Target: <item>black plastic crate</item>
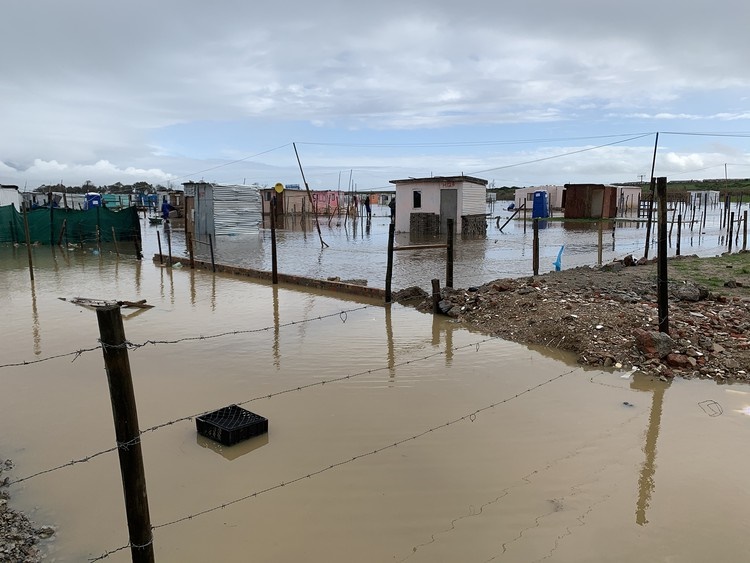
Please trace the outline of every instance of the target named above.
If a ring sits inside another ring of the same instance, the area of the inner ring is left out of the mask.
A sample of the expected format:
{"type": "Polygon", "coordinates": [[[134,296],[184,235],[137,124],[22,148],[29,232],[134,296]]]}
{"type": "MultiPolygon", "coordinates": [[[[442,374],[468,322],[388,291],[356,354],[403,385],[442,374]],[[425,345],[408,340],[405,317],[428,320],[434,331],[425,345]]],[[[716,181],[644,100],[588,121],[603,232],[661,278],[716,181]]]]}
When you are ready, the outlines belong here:
{"type": "Polygon", "coordinates": [[[196,422],[197,430],[199,434],[225,445],[230,446],[246,439],[268,432],[268,420],[262,416],[246,410],[236,405],[231,405],[213,412],[197,417],[196,422]]]}

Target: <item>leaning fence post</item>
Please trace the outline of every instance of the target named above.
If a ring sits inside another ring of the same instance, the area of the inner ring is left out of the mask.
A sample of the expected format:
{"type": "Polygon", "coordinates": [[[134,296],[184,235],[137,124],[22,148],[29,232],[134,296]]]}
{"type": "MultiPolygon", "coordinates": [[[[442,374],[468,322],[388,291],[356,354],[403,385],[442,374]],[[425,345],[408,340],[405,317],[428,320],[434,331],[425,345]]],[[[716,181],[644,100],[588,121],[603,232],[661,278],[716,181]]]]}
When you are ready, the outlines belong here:
{"type": "Polygon", "coordinates": [[[157,229],[156,235],[157,233],[157,239],[159,254],[159,263],[163,265],[163,259],[161,242],[160,233],[157,229]]]}
{"type": "Polygon", "coordinates": [[[154,563],[153,542],[140,437],[135,398],[123,324],[119,305],[96,308],[101,342],[110,393],[126,509],[132,562],[137,563],[154,563]]]}
{"type": "Polygon", "coordinates": [[[209,240],[210,254],[211,258],[212,270],[215,274],[216,271],[215,260],[214,254],[213,239],[212,234],[209,233],[208,236],[209,240]]]}

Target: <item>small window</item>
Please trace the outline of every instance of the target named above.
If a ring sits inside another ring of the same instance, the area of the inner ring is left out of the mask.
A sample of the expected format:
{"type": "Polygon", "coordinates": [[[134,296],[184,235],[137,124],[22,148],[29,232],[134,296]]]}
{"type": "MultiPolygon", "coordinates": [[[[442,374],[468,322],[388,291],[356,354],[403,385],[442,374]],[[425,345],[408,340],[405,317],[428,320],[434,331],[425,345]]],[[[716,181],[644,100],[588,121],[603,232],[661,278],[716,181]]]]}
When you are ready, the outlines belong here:
{"type": "Polygon", "coordinates": [[[413,191],[413,209],[417,209],[421,208],[421,191],[415,191],[417,190],[413,191]]]}

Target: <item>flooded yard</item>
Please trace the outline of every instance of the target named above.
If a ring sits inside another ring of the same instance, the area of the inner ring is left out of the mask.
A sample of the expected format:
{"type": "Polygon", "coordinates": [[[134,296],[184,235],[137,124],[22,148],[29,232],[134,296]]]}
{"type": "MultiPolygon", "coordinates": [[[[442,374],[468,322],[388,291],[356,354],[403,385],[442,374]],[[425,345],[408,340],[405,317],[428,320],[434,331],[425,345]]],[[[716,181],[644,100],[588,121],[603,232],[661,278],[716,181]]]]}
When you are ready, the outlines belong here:
{"type": "MultiPolygon", "coordinates": [[[[99,453],[114,447],[112,416],[95,312],[58,298],[146,299],[154,309],[123,311],[141,428],[156,560],[189,562],[218,561],[434,562],[544,561],[555,562],[743,560],[750,546],[747,475],[750,452],[739,446],[750,437],[750,386],[679,380],[664,382],[633,373],[585,370],[556,354],[465,331],[448,321],[396,305],[387,306],[288,286],[278,287],[184,268],[172,270],[112,254],[34,248],[36,280],[30,285],[25,252],[0,247],[0,301],[5,315],[0,373],[0,457],[13,459],[11,505],[58,532],[42,544],[48,561],[75,562],[105,556],[108,561],[130,561],[128,538],[117,453],[99,453]],[[227,449],[196,434],[194,415],[236,403],[269,419],[269,433],[227,449]]],[[[280,258],[280,271],[299,268],[309,275],[355,277],[385,254],[363,236],[362,248],[323,251],[318,272],[305,261],[280,258]]],[[[510,273],[468,269],[467,257],[457,286],[510,273]]],[[[407,285],[421,258],[413,254],[402,263],[398,287],[407,285]]],[[[314,230],[287,247],[320,245],[314,230]]],[[[442,268],[426,258],[420,277],[442,268]]],[[[153,254],[153,239],[144,228],[146,258],[153,254]]],[[[476,245],[494,249],[496,232],[476,245]]],[[[254,239],[265,257],[266,234],[254,239]]]]}
{"type": "MultiPolygon", "coordinates": [[[[363,218],[353,221],[344,217],[319,217],[322,240],[329,246],[322,250],[314,220],[286,217],[280,221],[277,236],[278,272],[317,278],[365,279],[370,286],[383,288],[385,284],[389,217],[384,206],[375,206],[369,227],[363,218]]],[[[489,207],[488,214],[501,218],[489,220],[486,239],[456,239],[454,250],[454,287],[468,287],[501,278],[530,276],[533,272],[533,231],[531,222],[514,219],[504,225],[513,212],[503,211],[496,204],[494,213],[489,207]]],[[[548,221],[540,225],[540,274],[551,271],[562,246],[561,269],[596,265],[598,256],[598,227],[592,223],[548,221]]],[[[215,262],[271,271],[271,241],[270,226],[266,218],[266,226],[256,236],[223,236],[214,241],[215,262]]],[[[446,250],[433,248],[394,253],[393,288],[398,289],[416,285],[428,290],[432,278],[445,279],[446,250]]],[[[680,238],[680,253],[714,257],[727,249],[726,226],[722,224],[722,207],[708,208],[704,226],[699,209],[693,224],[683,223],[680,238]]],[[[621,219],[605,223],[602,235],[602,262],[607,263],[631,254],[637,259],[644,255],[647,225],[633,213],[621,219]]],[[[144,254],[149,257],[158,252],[156,232],[161,232],[162,252],[168,254],[163,226],[150,225],[143,221],[144,254]]],[[[431,243],[446,243],[444,238],[414,237],[406,233],[396,233],[395,247],[431,243]]],[[[174,227],[172,233],[174,256],[186,256],[184,231],[174,227]]],[[[670,257],[677,253],[677,223],[671,225],[668,249],[670,257]]],[[[210,263],[208,241],[194,245],[196,256],[210,263]]],[[[656,227],[654,223],[650,238],[649,257],[656,257],[656,227]]],[[[742,247],[742,236],[735,221],[734,251],[742,247]]],[[[749,208],[746,203],[742,208],[731,206],[737,218],[749,208]]]]}

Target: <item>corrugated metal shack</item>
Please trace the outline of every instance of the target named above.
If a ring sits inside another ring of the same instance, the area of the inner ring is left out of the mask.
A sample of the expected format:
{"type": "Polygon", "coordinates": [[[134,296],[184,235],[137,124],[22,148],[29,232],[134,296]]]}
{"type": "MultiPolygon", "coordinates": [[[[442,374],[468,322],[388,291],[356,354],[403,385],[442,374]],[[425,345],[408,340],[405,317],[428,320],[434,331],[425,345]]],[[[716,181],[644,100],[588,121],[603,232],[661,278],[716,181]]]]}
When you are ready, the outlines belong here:
{"type": "Polygon", "coordinates": [[[186,230],[192,233],[197,240],[206,240],[209,234],[213,237],[225,235],[234,236],[258,233],[262,219],[261,210],[261,198],[258,188],[254,186],[218,184],[201,182],[190,182],[183,184],[185,190],[186,230]]]}
{"type": "Polygon", "coordinates": [[[598,184],[566,184],[565,207],[564,217],[569,219],[590,218],[615,218],[617,211],[617,186],[598,184]]]}

